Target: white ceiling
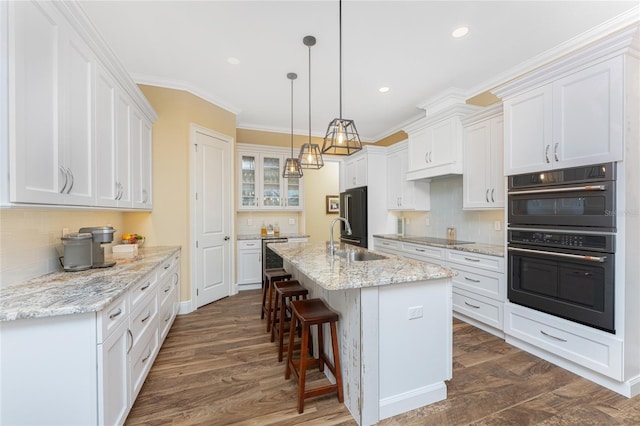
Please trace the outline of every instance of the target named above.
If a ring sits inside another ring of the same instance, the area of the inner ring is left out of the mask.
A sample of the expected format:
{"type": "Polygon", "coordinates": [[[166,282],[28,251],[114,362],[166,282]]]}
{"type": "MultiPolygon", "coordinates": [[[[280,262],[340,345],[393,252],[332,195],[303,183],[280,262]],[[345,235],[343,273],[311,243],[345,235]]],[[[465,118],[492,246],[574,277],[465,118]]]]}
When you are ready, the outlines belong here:
{"type": "MultiPolygon", "coordinates": [[[[81,5],[107,42],[137,82],[188,90],[237,114],[237,127],[290,133],[290,82],[286,77],[287,72],[296,72],[294,127],[297,133],[308,134],[308,51],[301,41],[305,35],[315,35],[318,44],[311,48],[312,68],[311,84],[312,134],[323,136],[329,121],[339,115],[338,1],[80,1],[81,5]],[[230,65],[227,57],[239,58],[240,64],[230,65]]],[[[343,117],[354,119],[363,140],[375,141],[395,131],[425,112],[417,107],[450,87],[460,88],[471,97],[502,82],[519,69],[524,71],[523,63],[637,6],[639,1],[373,1],[345,0],[342,5],[343,33],[343,117]],[[465,39],[453,39],[449,33],[460,24],[471,28],[465,39]],[[384,94],[377,92],[380,86],[390,86],[390,91],[384,94]]]]}

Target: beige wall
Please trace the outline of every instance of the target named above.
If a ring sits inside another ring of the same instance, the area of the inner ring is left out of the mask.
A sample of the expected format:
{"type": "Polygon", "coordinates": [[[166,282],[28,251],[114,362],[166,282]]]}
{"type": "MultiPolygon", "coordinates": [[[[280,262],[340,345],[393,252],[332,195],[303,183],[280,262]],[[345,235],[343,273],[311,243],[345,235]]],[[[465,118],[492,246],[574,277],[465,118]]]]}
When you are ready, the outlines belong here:
{"type": "MultiPolygon", "coordinates": [[[[329,227],[331,220],[338,216],[335,214],[326,214],[325,195],[339,195],[339,163],[326,161],[324,167],[318,170],[305,170],[304,178],[305,198],[304,208],[305,212],[306,232],[310,237],[310,241],[327,241],[329,238],[329,227]]],[[[339,226],[335,226],[334,236],[339,239],[339,226]]]]}
{"type": "Polygon", "coordinates": [[[190,238],[190,177],[189,162],[190,124],[193,123],[235,138],[235,115],[185,91],[141,85],[140,88],[159,116],[153,127],[153,213],[125,213],[124,224],[129,231],[143,234],[148,238],[145,244],[154,245],[182,245],[182,278],[181,300],[189,300],[191,287],[190,266],[191,247],[190,238]]]}

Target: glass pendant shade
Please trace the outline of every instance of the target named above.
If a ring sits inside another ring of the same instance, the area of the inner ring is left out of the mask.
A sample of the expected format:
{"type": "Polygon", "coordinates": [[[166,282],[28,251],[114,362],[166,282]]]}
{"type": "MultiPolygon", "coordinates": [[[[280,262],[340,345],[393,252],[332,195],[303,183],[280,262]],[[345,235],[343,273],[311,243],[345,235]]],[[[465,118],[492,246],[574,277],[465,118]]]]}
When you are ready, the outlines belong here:
{"type": "Polygon", "coordinates": [[[283,178],[299,178],[303,176],[303,173],[300,166],[300,163],[297,158],[287,158],[284,165],[283,174],[282,173],[283,178]]]}
{"type": "Polygon", "coordinates": [[[319,169],[323,167],[324,163],[319,145],[318,144],[304,143],[301,148],[298,159],[299,163],[302,168],[311,169],[319,169]]]}
{"type": "Polygon", "coordinates": [[[301,178],[303,174],[298,158],[295,158],[293,154],[293,143],[294,139],[293,120],[293,110],[294,112],[293,103],[294,98],[293,93],[293,82],[297,77],[297,73],[288,73],[287,78],[291,80],[291,157],[286,159],[282,175],[283,178],[301,178]]]}
{"type": "Polygon", "coordinates": [[[335,118],[328,126],[322,150],[322,153],[334,155],[350,155],[362,149],[362,144],[354,122],[355,121],[341,118],[335,118]]]}

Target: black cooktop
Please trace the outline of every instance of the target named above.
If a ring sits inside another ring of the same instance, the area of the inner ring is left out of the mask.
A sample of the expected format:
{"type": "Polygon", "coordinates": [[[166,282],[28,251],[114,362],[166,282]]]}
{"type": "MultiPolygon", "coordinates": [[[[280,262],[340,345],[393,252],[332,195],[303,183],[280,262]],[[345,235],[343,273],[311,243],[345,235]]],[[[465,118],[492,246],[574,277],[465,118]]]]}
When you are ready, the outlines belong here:
{"type": "Polygon", "coordinates": [[[474,243],[470,241],[456,240],[451,241],[444,238],[428,237],[409,237],[405,238],[407,241],[412,241],[435,244],[446,245],[454,245],[471,244],[474,243]]]}

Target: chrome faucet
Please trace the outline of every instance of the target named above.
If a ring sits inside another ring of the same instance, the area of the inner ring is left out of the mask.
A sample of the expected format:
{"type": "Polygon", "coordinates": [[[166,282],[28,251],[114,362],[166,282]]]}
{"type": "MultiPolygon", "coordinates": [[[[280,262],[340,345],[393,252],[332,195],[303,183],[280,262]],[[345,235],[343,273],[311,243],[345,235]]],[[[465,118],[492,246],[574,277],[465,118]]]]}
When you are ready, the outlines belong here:
{"type": "Polygon", "coordinates": [[[334,240],[334,234],[333,230],[334,224],[338,221],[343,221],[345,224],[346,230],[348,235],[352,235],[352,230],[348,220],[342,217],[338,217],[334,219],[333,219],[331,223],[330,224],[330,238],[329,242],[330,248],[330,255],[333,257],[335,253],[334,240]]]}

